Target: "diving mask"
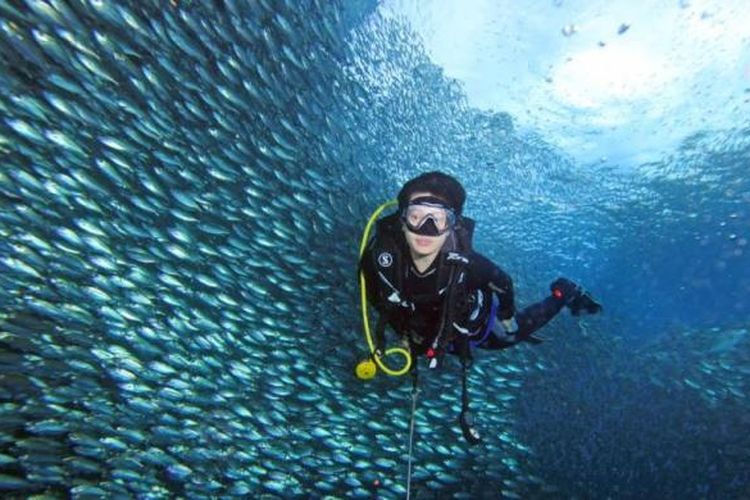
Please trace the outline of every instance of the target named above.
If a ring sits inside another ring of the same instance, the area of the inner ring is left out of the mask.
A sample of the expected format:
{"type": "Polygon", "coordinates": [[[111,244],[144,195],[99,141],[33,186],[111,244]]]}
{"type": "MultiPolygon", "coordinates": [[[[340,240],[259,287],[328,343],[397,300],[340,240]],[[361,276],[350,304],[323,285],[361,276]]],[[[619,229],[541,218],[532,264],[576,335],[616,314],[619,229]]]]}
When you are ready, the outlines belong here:
{"type": "Polygon", "coordinates": [[[454,228],[456,221],[456,216],[454,211],[438,198],[427,196],[416,198],[409,203],[406,208],[402,211],[401,218],[409,231],[416,234],[427,236],[439,236],[454,228]]]}

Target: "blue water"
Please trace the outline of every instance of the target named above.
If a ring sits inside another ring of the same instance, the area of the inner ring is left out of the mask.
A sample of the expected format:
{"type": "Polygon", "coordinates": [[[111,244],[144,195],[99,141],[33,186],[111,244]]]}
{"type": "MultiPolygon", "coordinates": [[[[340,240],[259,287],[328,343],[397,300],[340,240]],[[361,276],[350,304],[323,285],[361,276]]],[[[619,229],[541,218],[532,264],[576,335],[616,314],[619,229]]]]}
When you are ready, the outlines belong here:
{"type": "MultiPolygon", "coordinates": [[[[750,256],[750,175],[750,122],[742,118],[722,127],[692,125],[679,139],[660,137],[652,119],[630,143],[588,124],[592,112],[564,107],[573,125],[563,133],[531,122],[511,105],[477,103],[471,82],[456,78],[413,18],[394,16],[391,2],[138,2],[115,4],[28,1],[1,3],[0,237],[0,490],[13,496],[181,498],[254,497],[293,498],[493,498],[750,498],[750,256]],[[451,360],[442,372],[424,378],[416,418],[413,482],[406,479],[410,381],[381,375],[367,384],[355,379],[351,369],[366,351],[359,314],[355,272],[360,234],[370,213],[419,172],[437,169],[456,175],[468,190],[466,213],[478,221],[474,245],[514,277],[520,307],[546,296],[549,282],[563,274],[586,286],[604,305],[603,315],[576,319],[564,312],[540,333],[546,343],[478,355],[469,385],[485,443],[470,449],[458,431],[459,366],[451,360]],[[602,136],[596,155],[569,147],[602,136]]],[[[695,114],[720,118],[748,108],[743,90],[730,107],[716,107],[697,92],[663,127],[690,123],[695,114]]],[[[618,36],[616,21],[604,48],[627,36],[650,41],[636,25],[618,36]]],[[[543,19],[518,20],[494,11],[499,23],[540,28],[543,19]]],[[[537,89],[521,77],[513,91],[535,97],[537,89]]],[[[503,52],[506,67],[540,69],[503,52]]],[[[551,8],[572,16],[576,6],[551,1],[551,8]]],[[[580,33],[573,42],[600,47],[580,33]]],[[[694,17],[687,1],[673,8],[694,17]]],[[[704,91],[715,87],[708,68],[704,91]]]]}

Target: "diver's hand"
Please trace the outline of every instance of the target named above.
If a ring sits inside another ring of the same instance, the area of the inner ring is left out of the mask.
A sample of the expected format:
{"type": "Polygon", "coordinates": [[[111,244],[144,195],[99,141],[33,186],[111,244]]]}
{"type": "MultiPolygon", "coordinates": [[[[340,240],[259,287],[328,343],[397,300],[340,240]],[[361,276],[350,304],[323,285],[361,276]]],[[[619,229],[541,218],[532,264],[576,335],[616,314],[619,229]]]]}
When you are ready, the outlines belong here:
{"type": "Polygon", "coordinates": [[[501,326],[503,331],[501,337],[500,332],[496,331],[496,337],[503,342],[512,344],[518,341],[516,335],[519,329],[515,316],[512,316],[508,318],[500,321],[501,326]]]}
{"type": "Polygon", "coordinates": [[[507,335],[513,335],[517,333],[519,329],[518,324],[515,318],[515,316],[511,316],[511,317],[507,319],[501,320],[502,327],[507,335]]]}

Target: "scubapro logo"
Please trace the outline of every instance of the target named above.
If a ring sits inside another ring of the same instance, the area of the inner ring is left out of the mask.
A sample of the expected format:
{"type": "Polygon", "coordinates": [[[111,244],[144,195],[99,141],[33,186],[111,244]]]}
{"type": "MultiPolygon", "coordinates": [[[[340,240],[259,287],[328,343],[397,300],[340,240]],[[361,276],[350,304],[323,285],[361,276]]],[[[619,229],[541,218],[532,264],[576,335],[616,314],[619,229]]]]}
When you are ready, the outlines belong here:
{"type": "Polygon", "coordinates": [[[386,268],[391,266],[393,262],[393,258],[391,254],[387,252],[382,252],[378,257],[378,262],[381,267],[385,267],[386,268]]]}

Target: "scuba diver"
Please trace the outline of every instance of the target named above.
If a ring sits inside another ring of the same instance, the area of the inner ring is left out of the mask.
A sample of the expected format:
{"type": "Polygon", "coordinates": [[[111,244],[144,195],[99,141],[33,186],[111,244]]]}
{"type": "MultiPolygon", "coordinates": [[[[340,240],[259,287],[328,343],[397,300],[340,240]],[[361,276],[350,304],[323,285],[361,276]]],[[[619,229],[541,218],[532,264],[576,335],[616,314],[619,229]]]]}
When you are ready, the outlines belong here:
{"type": "MultiPolygon", "coordinates": [[[[523,342],[542,342],[532,334],[546,324],[565,306],[575,315],[599,313],[603,307],[576,283],[560,277],[550,285],[551,295],[517,312],[512,279],[503,270],[472,248],[474,221],[462,215],[466,194],[459,180],[440,172],[429,172],[407,181],[398,194],[398,211],[377,221],[375,234],[364,249],[359,264],[368,301],[379,313],[375,336],[373,356],[383,356],[385,344],[385,329],[388,324],[409,348],[410,359],[425,355],[430,368],[439,367],[447,353],[458,355],[463,368],[461,413],[459,421],[464,437],[473,445],[481,440],[473,425],[466,387],[467,369],[471,366],[473,348],[494,350],[508,348],[523,342]]],[[[416,390],[417,362],[410,364],[416,390]]]]}

